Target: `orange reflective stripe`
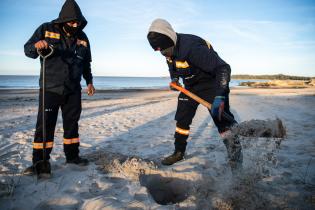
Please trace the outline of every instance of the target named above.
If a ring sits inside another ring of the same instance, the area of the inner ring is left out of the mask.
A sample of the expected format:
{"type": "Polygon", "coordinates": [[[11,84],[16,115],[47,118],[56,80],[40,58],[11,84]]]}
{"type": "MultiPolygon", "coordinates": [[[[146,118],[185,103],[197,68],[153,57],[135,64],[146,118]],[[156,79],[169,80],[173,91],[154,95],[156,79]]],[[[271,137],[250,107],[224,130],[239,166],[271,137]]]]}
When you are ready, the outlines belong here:
{"type": "Polygon", "coordinates": [[[64,144],[72,144],[79,143],[80,142],[79,138],[73,138],[71,139],[64,139],[64,144]]]}
{"type": "MultiPolygon", "coordinates": [[[[43,149],[44,148],[44,144],[43,143],[39,143],[33,142],[33,149],[43,149]]],[[[46,142],[46,148],[53,148],[53,142],[46,142]]]]}
{"type": "Polygon", "coordinates": [[[176,68],[188,68],[189,66],[189,64],[185,61],[176,61],[175,65],[176,63],[176,68]]]}
{"type": "Polygon", "coordinates": [[[60,35],[61,34],[52,32],[46,31],[45,31],[45,38],[46,38],[60,39],[60,35]]]}
{"type": "Polygon", "coordinates": [[[182,129],[178,127],[176,127],[176,132],[183,135],[189,135],[189,130],[182,129]]]}

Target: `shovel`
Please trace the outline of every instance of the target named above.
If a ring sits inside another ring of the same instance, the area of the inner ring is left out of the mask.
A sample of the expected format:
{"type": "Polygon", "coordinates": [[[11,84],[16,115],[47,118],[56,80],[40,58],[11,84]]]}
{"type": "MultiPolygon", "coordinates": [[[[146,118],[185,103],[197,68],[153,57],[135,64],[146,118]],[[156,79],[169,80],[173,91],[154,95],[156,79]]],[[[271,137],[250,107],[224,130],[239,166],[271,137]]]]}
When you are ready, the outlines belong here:
{"type": "MultiPolygon", "coordinates": [[[[224,112],[222,112],[222,117],[231,122],[238,125],[234,126],[233,125],[232,133],[237,134],[247,137],[263,137],[284,138],[286,135],[286,131],[285,127],[280,119],[272,120],[252,120],[243,122],[239,124],[228,114],[224,112]]],[[[204,106],[210,110],[211,110],[211,104],[203,99],[184,88],[172,82],[170,86],[183,93],[189,97],[193,99],[204,106]]]]}
{"type": "Polygon", "coordinates": [[[46,133],[46,122],[45,103],[46,79],[45,75],[46,73],[45,69],[46,65],[46,59],[53,54],[54,50],[53,46],[49,45],[49,50],[48,54],[44,54],[42,51],[37,49],[37,52],[42,59],[43,59],[42,66],[42,111],[42,119],[43,147],[43,160],[37,162],[34,167],[38,178],[49,178],[51,175],[51,167],[49,162],[46,157],[46,140],[47,142],[46,133]]]}
{"type": "MultiPolygon", "coordinates": [[[[208,102],[191,92],[184,88],[180,86],[179,86],[175,83],[171,82],[170,85],[172,87],[183,93],[196,101],[204,106],[210,110],[211,110],[212,105],[208,102]]],[[[233,117],[232,117],[228,114],[226,112],[222,112],[222,117],[231,122],[235,124],[237,124],[233,117]]]]}

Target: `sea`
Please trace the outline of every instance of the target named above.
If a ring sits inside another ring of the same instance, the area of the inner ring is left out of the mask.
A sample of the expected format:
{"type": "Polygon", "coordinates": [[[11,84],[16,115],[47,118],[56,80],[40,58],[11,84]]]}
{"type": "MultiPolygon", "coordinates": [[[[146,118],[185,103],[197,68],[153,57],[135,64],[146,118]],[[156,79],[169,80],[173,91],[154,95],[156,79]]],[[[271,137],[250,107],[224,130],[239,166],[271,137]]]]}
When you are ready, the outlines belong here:
{"type": "MultiPolygon", "coordinates": [[[[167,88],[171,78],[165,77],[123,77],[101,76],[94,76],[93,81],[94,85],[96,89],[110,90],[129,89],[160,89],[167,88]]],[[[39,89],[39,76],[32,76],[10,75],[0,75],[0,89],[39,89]]],[[[239,86],[240,82],[253,81],[262,81],[260,80],[231,80],[230,87],[234,87],[239,86]]],[[[86,87],[85,80],[81,80],[82,87],[86,87]]]]}

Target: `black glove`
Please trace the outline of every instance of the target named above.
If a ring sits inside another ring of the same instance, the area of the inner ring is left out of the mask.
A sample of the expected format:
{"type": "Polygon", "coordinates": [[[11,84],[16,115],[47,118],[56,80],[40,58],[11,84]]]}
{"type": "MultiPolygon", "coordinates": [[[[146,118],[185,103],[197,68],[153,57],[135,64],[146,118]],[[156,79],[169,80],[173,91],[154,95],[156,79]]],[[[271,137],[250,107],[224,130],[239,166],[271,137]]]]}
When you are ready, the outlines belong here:
{"type": "MultiPolygon", "coordinates": [[[[176,85],[182,87],[182,85],[180,83],[178,78],[173,78],[172,81],[172,83],[176,83],[176,85]]],[[[171,86],[170,85],[170,89],[173,91],[179,91],[176,89],[171,86]]]]}

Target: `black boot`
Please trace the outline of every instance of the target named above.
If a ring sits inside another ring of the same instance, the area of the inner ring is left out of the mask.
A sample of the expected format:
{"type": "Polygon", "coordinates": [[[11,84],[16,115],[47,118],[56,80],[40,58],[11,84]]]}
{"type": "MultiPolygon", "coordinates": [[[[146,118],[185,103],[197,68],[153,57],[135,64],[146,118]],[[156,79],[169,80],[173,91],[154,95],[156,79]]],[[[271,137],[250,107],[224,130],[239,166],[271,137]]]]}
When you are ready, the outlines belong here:
{"type": "Polygon", "coordinates": [[[82,158],[78,156],[78,157],[75,158],[70,160],[67,159],[66,163],[71,164],[75,164],[80,166],[84,166],[88,165],[89,162],[88,159],[82,158]]]}
{"type": "Polygon", "coordinates": [[[37,178],[50,178],[51,176],[51,166],[49,161],[39,161],[28,167],[23,171],[23,175],[31,176],[36,175],[39,177],[37,178]]]}
{"type": "Polygon", "coordinates": [[[171,165],[179,161],[184,159],[184,152],[178,151],[175,150],[173,154],[163,159],[162,162],[163,165],[171,165]]]}
{"type": "Polygon", "coordinates": [[[51,176],[51,166],[49,161],[47,160],[43,160],[36,162],[36,164],[34,164],[36,175],[37,173],[38,178],[50,178],[51,176]]]}
{"type": "Polygon", "coordinates": [[[32,176],[36,174],[34,165],[32,165],[28,167],[23,171],[23,175],[30,176],[32,176]]]}

